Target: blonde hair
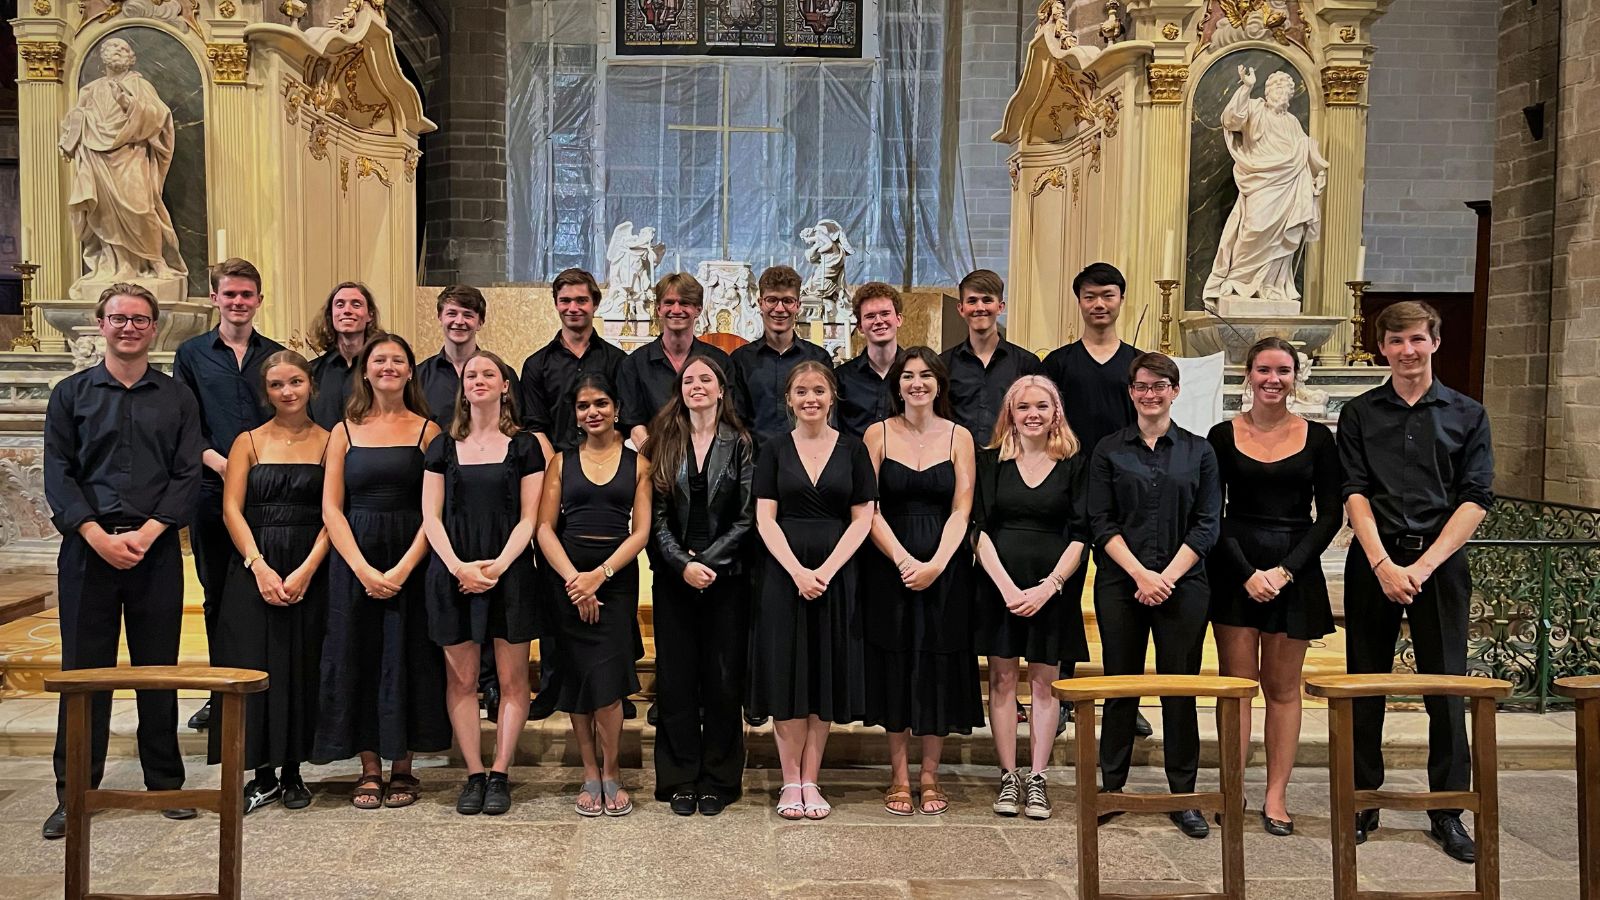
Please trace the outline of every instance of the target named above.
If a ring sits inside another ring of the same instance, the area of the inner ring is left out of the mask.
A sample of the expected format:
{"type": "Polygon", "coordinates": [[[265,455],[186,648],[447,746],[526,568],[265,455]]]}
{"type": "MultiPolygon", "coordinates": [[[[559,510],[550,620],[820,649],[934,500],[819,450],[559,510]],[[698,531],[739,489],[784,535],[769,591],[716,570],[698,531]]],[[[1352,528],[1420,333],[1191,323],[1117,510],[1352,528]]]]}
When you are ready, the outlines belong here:
{"type": "Polygon", "coordinates": [[[1020,454],[1021,448],[1014,424],[1012,410],[1025,390],[1036,388],[1045,392],[1054,412],[1047,431],[1046,452],[1051,459],[1059,461],[1075,456],[1080,451],[1080,442],[1066,421],[1059,392],[1054,382],[1046,376],[1026,375],[1017,379],[1006,392],[993,432],[989,448],[999,450],[999,459],[1003,461],[1016,458],[1020,454]]]}

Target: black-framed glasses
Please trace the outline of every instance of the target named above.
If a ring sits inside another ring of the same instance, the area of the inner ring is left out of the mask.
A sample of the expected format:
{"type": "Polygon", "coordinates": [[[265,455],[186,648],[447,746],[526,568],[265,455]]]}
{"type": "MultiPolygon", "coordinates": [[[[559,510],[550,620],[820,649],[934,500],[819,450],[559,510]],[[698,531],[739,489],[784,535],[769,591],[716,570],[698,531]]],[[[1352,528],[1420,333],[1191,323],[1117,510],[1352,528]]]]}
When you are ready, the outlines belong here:
{"type": "Polygon", "coordinates": [[[131,325],[134,329],[142,331],[151,327],[155,323],[155,318],[145,315],[108,314],[103,319],[115,328],[123,328],[131,325]]]}
{"type": "Polygon", "coordinates": [[[1159,381],[1153,383],[1135,382],[1131,384],[1132,391],[1136,394],[1141,394],[1154,393],[1159,394],[1167,392],[1173,385],[1167,381],[1159,381]]]}

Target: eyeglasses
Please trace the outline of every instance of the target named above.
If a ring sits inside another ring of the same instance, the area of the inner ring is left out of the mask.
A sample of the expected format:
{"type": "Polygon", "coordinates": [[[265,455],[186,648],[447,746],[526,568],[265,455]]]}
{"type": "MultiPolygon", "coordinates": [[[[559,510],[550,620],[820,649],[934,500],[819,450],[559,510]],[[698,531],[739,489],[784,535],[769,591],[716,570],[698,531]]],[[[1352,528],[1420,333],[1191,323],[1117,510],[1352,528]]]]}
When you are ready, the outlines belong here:
{"type": "Polygon", "coordinates": [[[104,320],[117,329],[132,325],[134,329],[142,331],[151,327],[155,320],[151,316],[141,315],[110,314],[105,316],[104,320]]]}
{"type": "Polygon", "coordinates": [[[1149,393],[1161,394],[1167,392],[1172,386],[1171,382],[1163,381],[1159,381],[1154,383],[1135,382],[1130,385],[1133,393],[1142,395],[1149,393]]]}
{"type": "Polygon", "coordinates": [[[794,309],[800,307],[800,301],[798,298],[783,296],[769,296],[760,297],[760,302],[765,305],[775,307],[781,307],[794,309]]]}

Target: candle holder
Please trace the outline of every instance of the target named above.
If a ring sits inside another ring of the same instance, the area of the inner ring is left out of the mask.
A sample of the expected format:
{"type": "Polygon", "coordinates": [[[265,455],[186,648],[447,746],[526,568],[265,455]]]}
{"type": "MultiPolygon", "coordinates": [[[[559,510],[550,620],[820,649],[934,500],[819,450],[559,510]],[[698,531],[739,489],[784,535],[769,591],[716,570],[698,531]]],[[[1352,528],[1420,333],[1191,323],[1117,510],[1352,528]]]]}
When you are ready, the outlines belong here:
{"type": "Polygon", "coordinates": [[[34,311],[32,282],[39,265],[23,262],[13,264],[12,269],[21,275],[22,283],[22,330],[12,341],[12,350],[30,349],[37,352],[41,345],[34,328],[34,311]]]}
{"type": "Polygon", "coordinates": [[[1159,320],[1159,352],[1170,356],[1173,352],[1173,344],[1171,338],[1171,324],[1173,320],[1171,301],[1173,291],[1180,282],[1174,279],[1161,279],[1155,281],[1162,294],[1161,309],[1159,320]]]}
{"type": "Polygon", "coordinates": [[[1346,283],[1353,296],[1353,313],[1351,317],[1352,333],[1351,349],[1345,356],[1345,365],[1350,366],[1370,366],[1374,364],[1375,356],[1364,348],[1364,329],[1365,321],[1362,311],[1362,299],[1365,291],[1372,282],[1364,280],[1353,280],[1346,283]]]}

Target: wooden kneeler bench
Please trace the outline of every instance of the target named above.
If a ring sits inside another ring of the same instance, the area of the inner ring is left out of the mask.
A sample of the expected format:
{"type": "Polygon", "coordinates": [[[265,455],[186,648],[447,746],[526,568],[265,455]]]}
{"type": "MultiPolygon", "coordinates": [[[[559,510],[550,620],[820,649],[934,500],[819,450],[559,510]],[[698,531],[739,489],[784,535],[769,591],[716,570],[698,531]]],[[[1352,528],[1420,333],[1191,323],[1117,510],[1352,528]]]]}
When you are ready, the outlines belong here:
{"type": "Polygon", "coordinates": [[[92,813],[106,809],[156,810],[193,807],[220,814],[219,886],[216,894],[156,895],[115,895],[125,896],[238,899],[241,894],[242,852],[244,724],[244,695],[267,690],[269,676],[261,671],[191,666],[142,666],[68,670],[45,676],[45,689],[67,695],[66,843],[65,898],[72,900],[108,896],[89,894],[92,813]],[[91,698],[97,691],[132,690],[192,690],[213,692],[222,695],[221,785],[215,790],[138,791],[90,789],[91,698]]]}
{"type": "Polygon", "coordinates": [[[1579,848],[1579,900],[1600,900],[1600,675],[1559,678],[1554,684],[1555,693],[1576,700],[1579,848]]]}
{"type": "Polygon", "coordinates": [[[1504,680],[1464,676],[1405,674],[1350,674],[1307,678],[1305,692],[1330,701],[1330,791],[1335,900],[1498,900],[1500,893],[1496,723],[1497,701],[1509,697],[1514,685],[1504,680]],[[1353,718],[1354,700],[1364,698],[1396,696],[1454,696],[1468,699],[1470,707],[1472,790],[1445,792],[1404,792],[1355,789],[1353,718]],[[1411,810],[1460,809],[1474,813],[1476,851],[1475,874],[1476,890],[1461,892],[1403,892],[1361,891],[1358,886],[1355,816],[1365,809],[1411,810]]]}
{"type": "Polygon", "coordinates": [[[1079,900],[1131,900],[1135,896],[1100,892],[1098,816],[1114,812],[1156,813],[1198,809],[1204,814],[1222,814],[1223,893],[1139,894],[1178,900],[1242,900],[1245,896],[1243,820],[1244,806],[1240,702],[1248,702],[1258,692],[1258,684],[1248,679],[1191,675],[1131,675],[1064,679],[1051,685],[1056,698],[1074,705],[1077,791],[1078,891],[1079,900]],[[1177,793],[1106,794],[1098,792],[1098,742],[1096,736],[1096,700],[1148,697],[1216,697],[1220,740],[1221,792],[1177,793]]]}

